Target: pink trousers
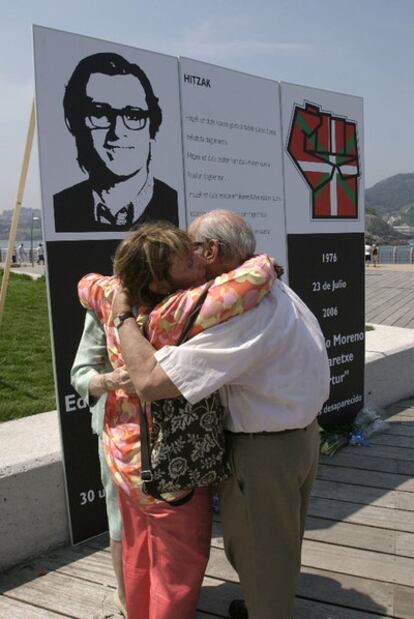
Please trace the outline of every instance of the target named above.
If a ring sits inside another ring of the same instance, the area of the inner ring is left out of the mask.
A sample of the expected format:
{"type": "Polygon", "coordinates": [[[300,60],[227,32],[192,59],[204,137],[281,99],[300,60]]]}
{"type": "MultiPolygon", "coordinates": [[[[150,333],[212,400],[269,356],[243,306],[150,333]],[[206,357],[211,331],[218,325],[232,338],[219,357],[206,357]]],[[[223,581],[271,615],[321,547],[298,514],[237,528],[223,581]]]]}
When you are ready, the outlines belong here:
{"type": "Polygon", "coordinates": [[[122,490],[118,491],[120,508],[123,524],[122,545],[124,578],[128,619],[194,619],[199,593],[209,556],[211,533],[211,488],[200,488],[195,490],[193,497],[190,501],[179,507],[172,507],[162,503],[140,506],[132,502],[122,490]]]}

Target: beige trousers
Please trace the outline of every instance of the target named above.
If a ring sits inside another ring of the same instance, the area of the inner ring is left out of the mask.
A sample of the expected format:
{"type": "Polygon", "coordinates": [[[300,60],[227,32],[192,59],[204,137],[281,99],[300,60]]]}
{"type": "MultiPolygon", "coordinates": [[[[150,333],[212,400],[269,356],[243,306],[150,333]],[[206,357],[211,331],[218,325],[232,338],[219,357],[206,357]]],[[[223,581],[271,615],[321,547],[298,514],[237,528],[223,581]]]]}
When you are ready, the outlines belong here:
{"type": "Polygon", "coordinates": [[[308,428],[283,433],[255,434],[240,434],[228,433],[228,453],[234,476],[221,484],[220,495],[225,551],[230,562],[238,572],[250,619],[292,619],[295,594],[300,569],[301,547],[311,489],[316,474],[319,455],[319,430],[316,420],[308,428]]]}

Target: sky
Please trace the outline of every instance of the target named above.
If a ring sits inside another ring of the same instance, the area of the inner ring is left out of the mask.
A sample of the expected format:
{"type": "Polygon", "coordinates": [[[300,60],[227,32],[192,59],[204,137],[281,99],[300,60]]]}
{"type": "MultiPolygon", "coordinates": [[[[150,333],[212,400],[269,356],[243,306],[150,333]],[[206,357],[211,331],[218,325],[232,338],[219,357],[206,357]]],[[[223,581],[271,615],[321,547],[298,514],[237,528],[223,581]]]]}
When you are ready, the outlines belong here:
{"type": "MultiPolygon", "coordinates": [[[[0,83],[1,87],[0,110],[1,179],[0,211],[14,207],[33,93],[32,23],[178,56],[185,56],[268,78],[360,96],[364,98],[366,188],[393,174],[413,172],[414,119],[411,115],[414,105],[413,61],[414,57],[414,0],[254,0],[146,0],[73,0],[66,2],[55,0],[2,0],[0,30],[0,83]]],[[[40,208],[39,171],[35,144],[32,154],[23,206],[40,208]]]]}

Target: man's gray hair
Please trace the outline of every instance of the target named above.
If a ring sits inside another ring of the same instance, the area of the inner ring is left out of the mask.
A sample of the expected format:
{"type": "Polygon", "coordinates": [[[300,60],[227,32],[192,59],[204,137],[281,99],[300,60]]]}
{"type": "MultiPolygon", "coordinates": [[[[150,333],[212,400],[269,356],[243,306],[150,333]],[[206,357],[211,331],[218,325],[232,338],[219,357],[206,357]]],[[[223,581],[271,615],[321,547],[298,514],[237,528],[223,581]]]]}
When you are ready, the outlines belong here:
{"type": "Polygon", "coordinates": [[[239,216],[229,211],[217,209],[199,217],[194,223],[195,223],[197,242],[206,242],[213,239],[218,241],[220,246],[220,253],[223,260],[230,259],[238,255],[242,263],[254,254],[256,247],[256,240],[252,228],[239,216]]]}

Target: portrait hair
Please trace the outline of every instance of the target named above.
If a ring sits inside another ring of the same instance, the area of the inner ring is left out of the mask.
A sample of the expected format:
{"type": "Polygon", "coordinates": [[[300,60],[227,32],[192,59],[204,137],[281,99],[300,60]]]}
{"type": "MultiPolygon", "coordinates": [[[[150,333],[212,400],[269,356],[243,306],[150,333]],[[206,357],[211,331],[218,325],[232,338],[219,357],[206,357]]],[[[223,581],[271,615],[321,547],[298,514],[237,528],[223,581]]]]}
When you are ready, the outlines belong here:
{"type": "Polygon", "coordinates": [[[114,273],[118,278],[123,288],[127,291],[131,304],[138,306],[142,305],[151,306],[157,303],[161,297],[149,289],[151,282],[157,283],[165,280],[170,281],[169,270],[171,266],[171,260],[173,256],[186,256],[191,254],[193,250],[191,240],[187,233],[166,221],[155,221],[139,225],[136,230],[118,245],[114,258],[114,273]]]}
{"type": "Polygon", "coordinates": [[[80,168],[88,174],[97,188],[107,188],[114,184],[114,175],[106,167],[94,149],[91,133],[85,122],[85,110],[88,100],[86,94],[86,90],[89,79],[92,74],[98,73],[110,76],[131,75],[138,79],[144,90],[149,113],[149,134],[151,139],[155,138],[162,121],[162,111],[159,105],[159,100],[155,95],[151,84],[146,74],[137,64],[131,63],[121,56],[114,53],[98,53],[83,58],[77,65],[66,86],[63,101],[64,114],[67,127],[75,138],[77,150],[77,158],[80,168]]]}

